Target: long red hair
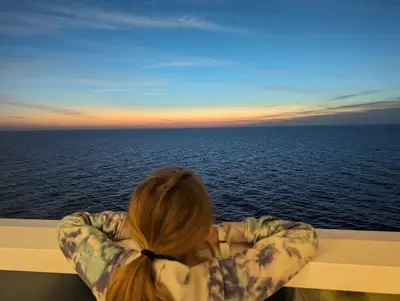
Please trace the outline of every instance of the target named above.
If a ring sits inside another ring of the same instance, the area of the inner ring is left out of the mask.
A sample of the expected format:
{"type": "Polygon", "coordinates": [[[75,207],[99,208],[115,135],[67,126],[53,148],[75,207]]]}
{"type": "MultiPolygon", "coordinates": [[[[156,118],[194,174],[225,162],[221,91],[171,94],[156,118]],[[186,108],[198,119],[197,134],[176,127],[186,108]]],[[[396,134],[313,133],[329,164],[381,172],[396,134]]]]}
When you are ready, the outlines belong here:
{"type": "MultiPolygon", "coordinates": [[[[188,265],[194,264],[196,260],[196,252],[200,243],[204,241],[208,234],[212,225],[213,215],[212,205],[207,191],[202,181],[194,172],[180,168],[164,168],[157,171],[138,186],[132,196],[128,212],[128,219],[131,236],[141,248],[150,250],[157,254],[167,255],[178,259],[188,265]]],[[[152,269],[152,262],[146,257],[142,255],[128,264],[118,269],[114,275],[107,294],[107,301],[148,301],[171,300],[165,292],[161,292],[154,281],[154,273],[152,269]]]]}

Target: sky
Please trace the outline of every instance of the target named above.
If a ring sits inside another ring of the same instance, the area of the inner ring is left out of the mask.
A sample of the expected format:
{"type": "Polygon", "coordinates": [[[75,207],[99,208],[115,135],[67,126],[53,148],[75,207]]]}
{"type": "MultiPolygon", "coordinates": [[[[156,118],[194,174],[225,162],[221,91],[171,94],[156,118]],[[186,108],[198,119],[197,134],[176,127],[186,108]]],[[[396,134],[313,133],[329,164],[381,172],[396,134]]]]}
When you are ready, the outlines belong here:
{"type": "Polygon", "coordinates": [[[273,0],[267,1],[213,0],[57,1],[18,1],[0,0],[0,129],[27,128],[112,128],[264,125],[400,123],[400,2],[396,0],[273,0]]]}

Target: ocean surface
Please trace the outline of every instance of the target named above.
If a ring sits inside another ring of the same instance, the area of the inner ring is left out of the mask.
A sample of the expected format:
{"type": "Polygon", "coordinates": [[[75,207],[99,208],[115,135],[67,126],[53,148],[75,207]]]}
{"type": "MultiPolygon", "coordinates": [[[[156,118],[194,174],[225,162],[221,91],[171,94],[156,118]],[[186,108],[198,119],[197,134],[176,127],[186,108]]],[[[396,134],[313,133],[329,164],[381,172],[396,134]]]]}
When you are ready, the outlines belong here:
{"type": "Polygon", "coordinates": [[[287,219],[309,222],[317,227],[374,230],[400,231],[400,126],[344,126],[340,127],[270,127],[179,129],[43,131],[30,131],[0,132],[0,217],[15,218],[57,219],[74,211],[122,210],[127,208],[129,196],[134,186],[158,167],[169,165],[178,165],[194,169],[205,181],[215,206],[217,220],[238,221],[248,216],[273,215],[287,219]]]}

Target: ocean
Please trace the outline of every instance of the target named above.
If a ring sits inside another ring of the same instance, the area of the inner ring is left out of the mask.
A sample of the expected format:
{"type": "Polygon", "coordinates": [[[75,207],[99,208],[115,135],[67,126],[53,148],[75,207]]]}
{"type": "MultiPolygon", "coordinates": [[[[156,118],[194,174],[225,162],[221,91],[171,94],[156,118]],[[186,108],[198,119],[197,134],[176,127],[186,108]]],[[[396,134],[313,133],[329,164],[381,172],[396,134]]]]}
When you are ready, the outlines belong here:
{"type": "Polygon", "coordinates": [[[305,221],[320,228],[400,231],[400,125],[380,126],[294,127],[256,127],[177,129],[98,130],[0,131],[0,217],[11,218],[58,219],[65,215],[77,211],[126,210],[132,188],[158,167],[170,165],[182,166],[194,169],[204,180],[214,203],[217,220],[238,221],[248,216],[274,215],[285,219],[305,221]]]}

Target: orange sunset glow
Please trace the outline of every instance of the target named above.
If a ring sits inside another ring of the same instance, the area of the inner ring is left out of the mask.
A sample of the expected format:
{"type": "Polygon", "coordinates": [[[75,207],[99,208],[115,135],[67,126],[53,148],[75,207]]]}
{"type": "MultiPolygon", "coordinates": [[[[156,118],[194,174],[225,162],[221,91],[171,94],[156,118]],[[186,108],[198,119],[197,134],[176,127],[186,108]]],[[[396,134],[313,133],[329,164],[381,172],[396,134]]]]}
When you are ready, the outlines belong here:
{"type": "Polygon", "coordinates": [[[8,115],[2,116],[0,120],[0,126],[5,127],[21,126],[32,127],[44,127],[48,128],[55,127],[78,128],[100,128],[104,127],[117,128],[152,127],[189,127],[243,125],[263,123],[313,116],[321,116],[329,114],[338,114],[352,112],[361,112],[365,109],[361,107],[339,108],[322,109],[316,106],[312,107],[291,105],[292,106],[272,107],[263,108],[257,107],[195,108],[179,109],[166,109],[162,110],[152,109],[143,109],[137,110],[106,107],[83,108],[75,114],[68,114],[70,111],[50,112],[45,112],[32,108],[24,110],[27,117],[19,118],[10,111],[8,115]]]}

